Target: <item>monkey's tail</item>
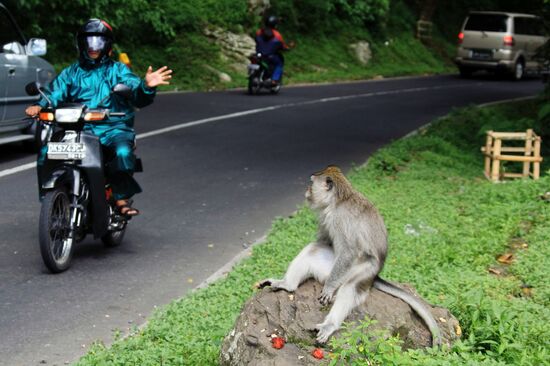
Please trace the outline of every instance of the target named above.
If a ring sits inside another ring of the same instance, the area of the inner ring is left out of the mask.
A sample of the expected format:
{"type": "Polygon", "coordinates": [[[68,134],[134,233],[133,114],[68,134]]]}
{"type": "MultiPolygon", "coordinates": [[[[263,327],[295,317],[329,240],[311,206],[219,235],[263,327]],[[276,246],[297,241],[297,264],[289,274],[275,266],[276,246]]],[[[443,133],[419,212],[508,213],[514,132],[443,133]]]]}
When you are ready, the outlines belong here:
{"type": "Polygon", "coordinates": [[[419,315],[428,327],[432,336],[432,346],[440,347],[442,343],[441,334],[438,324],[432,314],[424,304],[413,295],[385,280],[377,276],[373,283],[373,287],[379,290],[404,301],[419,315]]]}

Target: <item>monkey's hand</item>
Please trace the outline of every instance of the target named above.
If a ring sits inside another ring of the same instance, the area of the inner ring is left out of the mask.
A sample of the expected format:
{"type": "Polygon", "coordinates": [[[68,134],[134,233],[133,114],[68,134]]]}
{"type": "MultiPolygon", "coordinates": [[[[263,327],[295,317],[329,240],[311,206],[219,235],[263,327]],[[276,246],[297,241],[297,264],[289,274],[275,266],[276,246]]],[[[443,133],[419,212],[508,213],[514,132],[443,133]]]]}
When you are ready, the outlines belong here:
{"type": "Polygon", "coordinates": [[[334,295],[334,290],[325,286],[322,291],[321,294],[318,299],[323,306],[324,306],[328,305],[331,301],[334,295]]]}

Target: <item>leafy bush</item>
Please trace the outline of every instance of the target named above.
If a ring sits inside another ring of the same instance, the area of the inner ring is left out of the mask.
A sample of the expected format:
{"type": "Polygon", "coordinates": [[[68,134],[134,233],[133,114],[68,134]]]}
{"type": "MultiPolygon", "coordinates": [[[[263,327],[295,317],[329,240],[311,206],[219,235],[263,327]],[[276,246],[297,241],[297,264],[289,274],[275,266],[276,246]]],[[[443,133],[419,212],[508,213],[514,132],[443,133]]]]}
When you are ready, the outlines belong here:
{"type": "Polygon", "coordinates": [[[281,16],[286,25],[292,29],[303,33],[326,34],[336,31],[344,24],[349,26],[356,27],[372,26],[379,22],[383,22],[387,16],[390,4],[390,0],[304,0],[300,1],[286,0],[273,0],[270,12],[281,16]]]}

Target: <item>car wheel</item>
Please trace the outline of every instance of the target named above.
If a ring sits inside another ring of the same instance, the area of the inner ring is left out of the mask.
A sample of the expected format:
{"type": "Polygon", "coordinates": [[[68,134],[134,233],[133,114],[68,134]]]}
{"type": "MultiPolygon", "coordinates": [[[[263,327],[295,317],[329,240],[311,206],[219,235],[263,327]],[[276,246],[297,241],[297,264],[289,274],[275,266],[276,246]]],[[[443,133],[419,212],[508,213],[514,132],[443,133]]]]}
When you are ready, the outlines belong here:
{"type": "Polygon", "coordinates": [[[463,78],[467,78],[471,77],[473,70],[469,68],[463,67],[459,67],[459,72],[461,77],[463,78]]]}
{"type": "Polygon", "coordinates": [[[518,81],[522,79],[524,75],[525,70],[524,68],[524,64],[522,60],[518,60],[515,64],[512,76],[512,79],[518,81]]]}

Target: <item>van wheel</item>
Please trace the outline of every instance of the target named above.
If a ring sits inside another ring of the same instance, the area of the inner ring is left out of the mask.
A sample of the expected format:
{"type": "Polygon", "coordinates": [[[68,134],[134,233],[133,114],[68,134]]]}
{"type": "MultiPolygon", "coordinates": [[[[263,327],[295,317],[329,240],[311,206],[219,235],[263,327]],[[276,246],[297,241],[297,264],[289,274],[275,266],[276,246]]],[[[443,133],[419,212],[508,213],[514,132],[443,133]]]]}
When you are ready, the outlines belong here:
{"type": "Polygon", "coordinates": [[[469,68],[463,67],[459,67],[459,72],[461,77],[463,78],[467,78],[471,77],[473,70],[469,68]]]}
{"type": "Polygon", "coordinates": [[[522,79],[524,75],[525,70],[524,68],[524,64],[522,60],[518,60],[515,65],[514,68],[512,76],[512,79],[518,81],[522,79]]]}

